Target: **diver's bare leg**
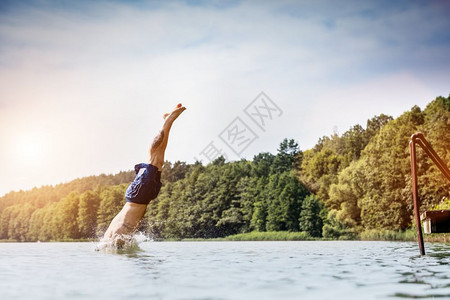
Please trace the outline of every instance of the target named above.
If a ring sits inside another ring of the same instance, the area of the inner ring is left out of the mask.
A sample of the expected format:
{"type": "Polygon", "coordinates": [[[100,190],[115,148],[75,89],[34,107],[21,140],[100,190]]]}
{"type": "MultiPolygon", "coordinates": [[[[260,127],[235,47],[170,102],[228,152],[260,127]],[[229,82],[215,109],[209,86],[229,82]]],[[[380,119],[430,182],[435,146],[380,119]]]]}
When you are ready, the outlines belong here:
{"type": "Polygon", "coordinates": [[[160,172],[164,163],[164,158],[165,150],[167,146],[169,135],[170,130],[173,123],[178,117],[186,109],[180,102],[174,109],[171,113],[167,113],[163,116],[164,120],[163,126],[159,133],[155,138],[149,150],[149,163],[157,167],[160,172]]]}

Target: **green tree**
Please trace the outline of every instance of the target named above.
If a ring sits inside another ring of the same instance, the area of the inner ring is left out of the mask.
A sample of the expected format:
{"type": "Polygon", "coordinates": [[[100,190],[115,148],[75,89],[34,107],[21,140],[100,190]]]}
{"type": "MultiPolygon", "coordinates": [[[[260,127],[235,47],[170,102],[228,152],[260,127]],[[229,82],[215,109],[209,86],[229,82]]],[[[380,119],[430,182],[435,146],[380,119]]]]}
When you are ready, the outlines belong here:
{"type": "Polygon", "coordinates": [[[9,232],[9,223],[11,216],[11,214],[13,210],[12,206],[8,206],[8,207],[2,209],[2,211],[0,217],[0,239],[9,239],[8,230],[9,232]]]}
{"type": "Polygon", "coordinates": [[[272,164],[272,172],[281,173],[292,170],[301,164],[302,157],[302,153],[299,149],[298,143],[293,139],[289,139],[289,140],[285,138],[280,144],[279,146],[277,155],[276,155],[272,164]]]}
{"type": "Polygon", "coordinates": [[[361,226],[361,217],[360,200],[364,197],[365,193],[364,187],[366,179],[365,164],[364,160],[359,160],[353,162],[345,169],[340,172],[338,176],[338,183],[331,185],[329,193],[330,198],[328,202],[328,207],[340,212],[336,215],[340,221],[350,227],[356,228],[361,226]]]}
{"type": "Polygon", "coordinates": [[[42,225],[42,227],[38,227],[31,231],[35,232],[38,237],[38,240],[43,241],[56,240],[60,238],[60,229],[57,223],[57,207],[58,203],[50,203],[38,211],[41,216],[35,216],[39,220],[40,217],[42,217],[42,223],[38,222],[32,224],[33,227],[42,225]]]}
{"type": "Polygon", "coordinates": [[[329,210],[326,220],[323,227],[322,234],[324,238],[335,239],[344,239],[342,240],[355,239],[357,236],[357,232],[343,223],[338,220],[337,216],[338,212],[335,210],[329,210]]]}
{"type": "Polygon", "coordinates": [[[7,227],[8,231],[7,230],[7,235],[8,239],[19,241],[25,241],[27,240],[26,236],[29,228],[29,223],[30,217],[35,208],[31,204],[26,204],[22,205],[18,204],[19,205],[14,205],[7,208],[7,214],[5,214],[9,216],[9,223],[7,227]]]}
{"type": "Polygon", "coordinates": [[[100,192],[98,189],[96,192],[92,191],[87,191],[82,194],[80,198],[78,209],[78,215],[77,220],[80,237],[87,238],[95,236],[96,231],[97,227],[97,214],[101,199],[99,194],[100,192]]]}
{"type": "Polygon", "coordinates": [[[266,189],[266,197],[265,201],[267,205],[266,231],[282,231],[286,230],[286,226],[285,221],[283,207],[282,207],[279,195],[281,191],[279,189],[279,174],[274,174],[269,177],[268,185],[266,189]]]}
{"type": "Polygon", "coordinates": [[[237,191],[240,198],[240,212],[242,215],[242,224],[239,232],[248,232],[252,229],[251,223],[254,212],[255,203],[263,200],[263,196],[262,191],[264,186],[262,182],[265,179],[256,177],[246,176],[247,177],[242,177],[237,186],[237,191]]]}
{"type": "Polygon", "coordinates": [[[268,187],[270,190],[267,192],[268,198],[267,231],[274,231],[285,230],[292,231],[298,231],[299,229],[298,219],[300,212],[303,199],[310,193],[307,190],[299,181],[292,171],[281,173],[280,175],[274,174],[270,176],[268,187]]]}
{"type": "Polygon", "coordinates": [[[101,199],[98,211],[97,218],[97,235],[102,235],[107,229],[112,220],[118,212],[119,213],[124,204],[124,195],[128,184],[122,184],[117,186],[111,186],[107,187],[101,192],[100,197],[101,199]]]}
{"type": "Polygon", "coordinates": [[[403,115],[385,125],[366,147],[362,154],[365,177],[364,186],[364,195],[359,203],[361,210],[361,219],[363,226],[367,229],[389,229],[398,230],[408,228],[411,221],[412,208],[410,195],[411,191],[409,187],[410,177],[410,172],[409,149],[408,144],[410,135],[417,131],[422,119],[417,116],[418,112],[415,108],[413,111],[404,113],[403,115]],[[413,123],[416,119],[420,123],[413,123]]]}
{"type": "Polygon", "coordinates": [[[300,231],[308,232],[311,236],[316,237],[321,237],[322,235],[323,219],[322,221],[321,212],[323,207],[318,198],[314,195],[308,195],[303,201],[299,219],[299,225],[300,231]]]}
{"type": "MultiPolygon", "coordinates": [[[[424,111],[424,124],[421,129],[427,139],[431,144],[433,148],[450,169],[450,97],[439,97],[428,104],[424,111]]],[[[431,162],[430,158],[424,156],[424,152],[418,147],[418,156],[419,176],[418,180],[420,197],[423,209],[428,209],[436,205],[446,197],[450,197],[450,184],[436,166],[431,162]]]]}
{"type": "Polygon", "coordinates": [[[272,166],[274,163],[275,157],[272,153],[264,152],[254,156],[252,163],[252,177],[267,177],[269,176],[271,172],[272,166]]]}
{"type": "Polygon", "coordinates": [[[358,124],[354,126],[349,130],[343,134],[341,138],[342,142],[342,146],[339,150],[339,154],[343,156],[345,160],[345,165],[347,165],[351,162],[360,158],[361,152],[367,144],[366,133],[363,127],[358,124]]]}
{"type": "Polygon", "coordinates": [[[366,133],[366,144],[368,144],[373,137],[379,132],[381,128],[394,119],[393,118],[393,117],[388,115],[382,114],[381,115],[373,117],[367,121],[366,126],[365,135],[366,133]]]}
{"type": "Polygon", "coordinates": [[[256,229],[254,230],[262,232],[266,230],[267,215],[267,209],[262,202],[258,201],[254,203],[254,212],[252,216],[251,224],[251,228],[256,229]]]}
{"type": "Polygon", "coordinates": [[[45,219],[46,205],[42,208],[38,209],[33,212],[30,219],[29,230],[27,236],[27,240],[30,241],[46,241],[50,240],[51,236],[46,236],[43,234],[43,230],[45,229],[44,225],[46,220],[45,219]]]}
{"type": "Polygon", "coordinates": [[[80,238],[79,228],[77,223],[79,200],[80,202],[80,195],[76,192],[71,192],[68,196],[64,197],[61,201],[57,203],[56,209],[55,222],[59,232],[56,234],[56,238],[71,239],[76,239],[80,238]]]}
{"type": "Polygon", "coordinates": [[[163,167],[163,171],[161,175],[161,179],[163,183],[170,182],[175,182],[184,178],[188,172],[190,168],[190,166],[185,162],[177,161],[173,164],[168,161],[166,161],[163,167]]]}
{"type": "Polygon", "coordinates": [[[337,182],[337,174],[341,169],[341,165],[345,158],[327,147],[323,147],[320,151],[316,153],[311,150],[305,152],[303,163],[302,165],[300,178],[308,187],[311,192],[315,193],[318,197],[326,202],[329,198],[328,191],[330,185],[337,182]]]}

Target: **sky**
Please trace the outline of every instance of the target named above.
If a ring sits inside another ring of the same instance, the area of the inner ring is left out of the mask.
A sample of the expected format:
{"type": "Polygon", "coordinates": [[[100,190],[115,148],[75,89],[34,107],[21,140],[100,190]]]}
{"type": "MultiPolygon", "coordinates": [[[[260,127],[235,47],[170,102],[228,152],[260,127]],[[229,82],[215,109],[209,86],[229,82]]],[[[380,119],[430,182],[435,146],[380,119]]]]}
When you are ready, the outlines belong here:
{"type": "Polygon", "coordinates": [[[0,1],[0,196],[12,191],[61,183],[85,176],[131,170],[136,163],[147,161],[148,146],[162,125],[162,115],[181,102],[187,109],[173,125],[166,154],[166,160],[193,162],[200,159],[205,165],[221,153],[229,160],[249,159],[261,152],[275,153],[283,138],[296,139],[302,151],[312,148],[320,137],[337,133],[342,134],[355,124],[366,125],[366,120],[382,113],[397,117],[416,104],[422,108],[438,96],[449,96],[450,90],[450,1],[135,1],[42,1],[0,1]]]}

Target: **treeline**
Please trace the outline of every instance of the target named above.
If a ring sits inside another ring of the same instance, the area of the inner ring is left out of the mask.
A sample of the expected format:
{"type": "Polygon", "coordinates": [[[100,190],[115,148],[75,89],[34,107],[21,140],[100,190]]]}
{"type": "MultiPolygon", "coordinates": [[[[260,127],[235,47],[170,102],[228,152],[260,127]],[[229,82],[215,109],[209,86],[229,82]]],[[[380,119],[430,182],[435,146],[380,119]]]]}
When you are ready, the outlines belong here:
{"type": "MultiPolygon", "coordinates": [[[[164,185],[158,198],[150,204],[143,222],[141,229],[159,238],[210,237],[221,237],[231,234],[253,230],[272,230],[306,231],[315,236],[320,236],[322,225],[320,214],[322,207],[317,198],[311,195],[304,185],[300,183],[295,172],[296,167],[301,163],[301,152],[296,141],[285,139],[280,145],[278,154],[262,153],[256,156],[252,162],[244,160],[226,163],[222,156],[206,167],[198,162],[194,164],[187,164],[183,162],[165,163],[162,179],[164,185]]],[[[112,219],[123,206],[125,191],[134,174],[130,172],[123,172],[108,179],[122,184],[110,185],[100,177],[91,177],[66,184],[75,189],[65,194],[61,191],[61,186],[36,189],[27,192],[11,193],[0,199],[3,203],[0,219],[0,239],[6,239],[22,241],[42,241],[99,237],[106,229],[112,219]],[[42,199],[47,191],[52,197],[43,205],[43,201],[34,201],[35,197],[42,199]],[[57,189],[63,197],[58,201],[52,200],[58,196],[57,189]]]]}
{"type": "MultiPolygon", "coordinates": [[[[426,106],[423,112],[417,105],[394,120],[389,117],[383,116],[369,120],[365,131],[359,126],[355,126],[340,137],[336,135],[321,139],[314,148],[305,152],[300,174],[301,180],[308,186],[310,191],[317,194],[329,211],[327,217],[327,223],[324,227],[324,234],[330,237],[354,236],[366,230],[404,230],[411,227],[413,212],[409,144],[410,136],[417,131],[423,132],[435,150],[447,165],[450,165],[450,97],[438,97],[426,106]]],[[[449,199],[450,184],[431,161],[418,149],[419,188],[422,210],[435,207],[449,199]]]]}
{"type": "Polygon", "coordinates": [[[27,191],[11,192],[0,198],[0,239],[23,241],[43,241],[95,237],[97,229],[96,225],[108,213],[99,209],[100,200],[106,198],[110,201],[110,195],[131,181],[134,177],[134,172],[121,172],[115,175],[107,175],[91,176],[74,180],[68,183],[51,186],[45,186],[27,191]]]}
{"type": "Polygon", "coordinates": [[[256,155],[252,161],[243,160],[235,162],[226,163],[223,157],[219,157],[211,164],[204,166],[198,163],[191,166],[180,180],[166,182],[158,197],[158,201],[151,202],[147,211],[147,231],[157,237],[166,238],[200,238],[221,237],[233,234],[255,230],[262,231],[305,231],[315,236],[321,236],[322,221],[320,214],[322,208],[318,199],[312,195],[299,180],[295,172],[296,167],[301,163],[302,153],[294,140],[285,139],[281,143],[277,154],[263,153],[256,155]]]}
{"type": "MultiPolygon", "coordinates": [[[[158,238],[209,238],[253,231],[279,231],[302,232],[313,237],[342,238],[354,238],[366,230],[404,230],[412,225],[411,179],[408,142],[411,135],[417,131],[422,131],[445,162],[450,162],[450,98],[438,97],[423,110],[416,106],[396,119],[385,115],[380,115],[368,120],[365,127],[355,125],[342,135],[334,134],[320,139],[313,149],[302,151],[294,140],[286,139],[282,141],[276,154],[260,153],[250,161],[244,160],[226,163],[222,156],[205,166],[200,163],[188,164],[183,162],[165,163],[162,177],[163,187],[158,198],[150,203],[140,229],[158,238]]],[[[0,239],[23,241],[41,241],[98,237],[104,232],[112,219],[124,204],[124,193],[135,172],[130,171],[112,175],[93,176],[75,180],[66,184],[36,188],[30,191],[12,192],[0,198],[0,239]]],[[[449,197],[450,185],[431,162],[419,151],[419,180],[422,209],[434,207],[449,197]]]]}

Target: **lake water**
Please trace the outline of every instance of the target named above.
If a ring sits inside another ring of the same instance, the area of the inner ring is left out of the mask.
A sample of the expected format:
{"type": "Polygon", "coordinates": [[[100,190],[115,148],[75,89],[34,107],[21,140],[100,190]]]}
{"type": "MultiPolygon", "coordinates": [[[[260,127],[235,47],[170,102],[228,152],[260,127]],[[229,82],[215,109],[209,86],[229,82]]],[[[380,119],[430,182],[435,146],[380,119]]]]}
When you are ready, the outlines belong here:
{"type": "Polygon", "coordinates": [[[417,244],[400,242],[320,241],[299,242],[144,242],[139,245],[140,250],[130,250],[119,253],[94,251],[96,243],[0,243],[0,299],[205,299],[345,299],[450,298],[450,244],[426,244],[427,255],[420,258],[417,244]]]}

